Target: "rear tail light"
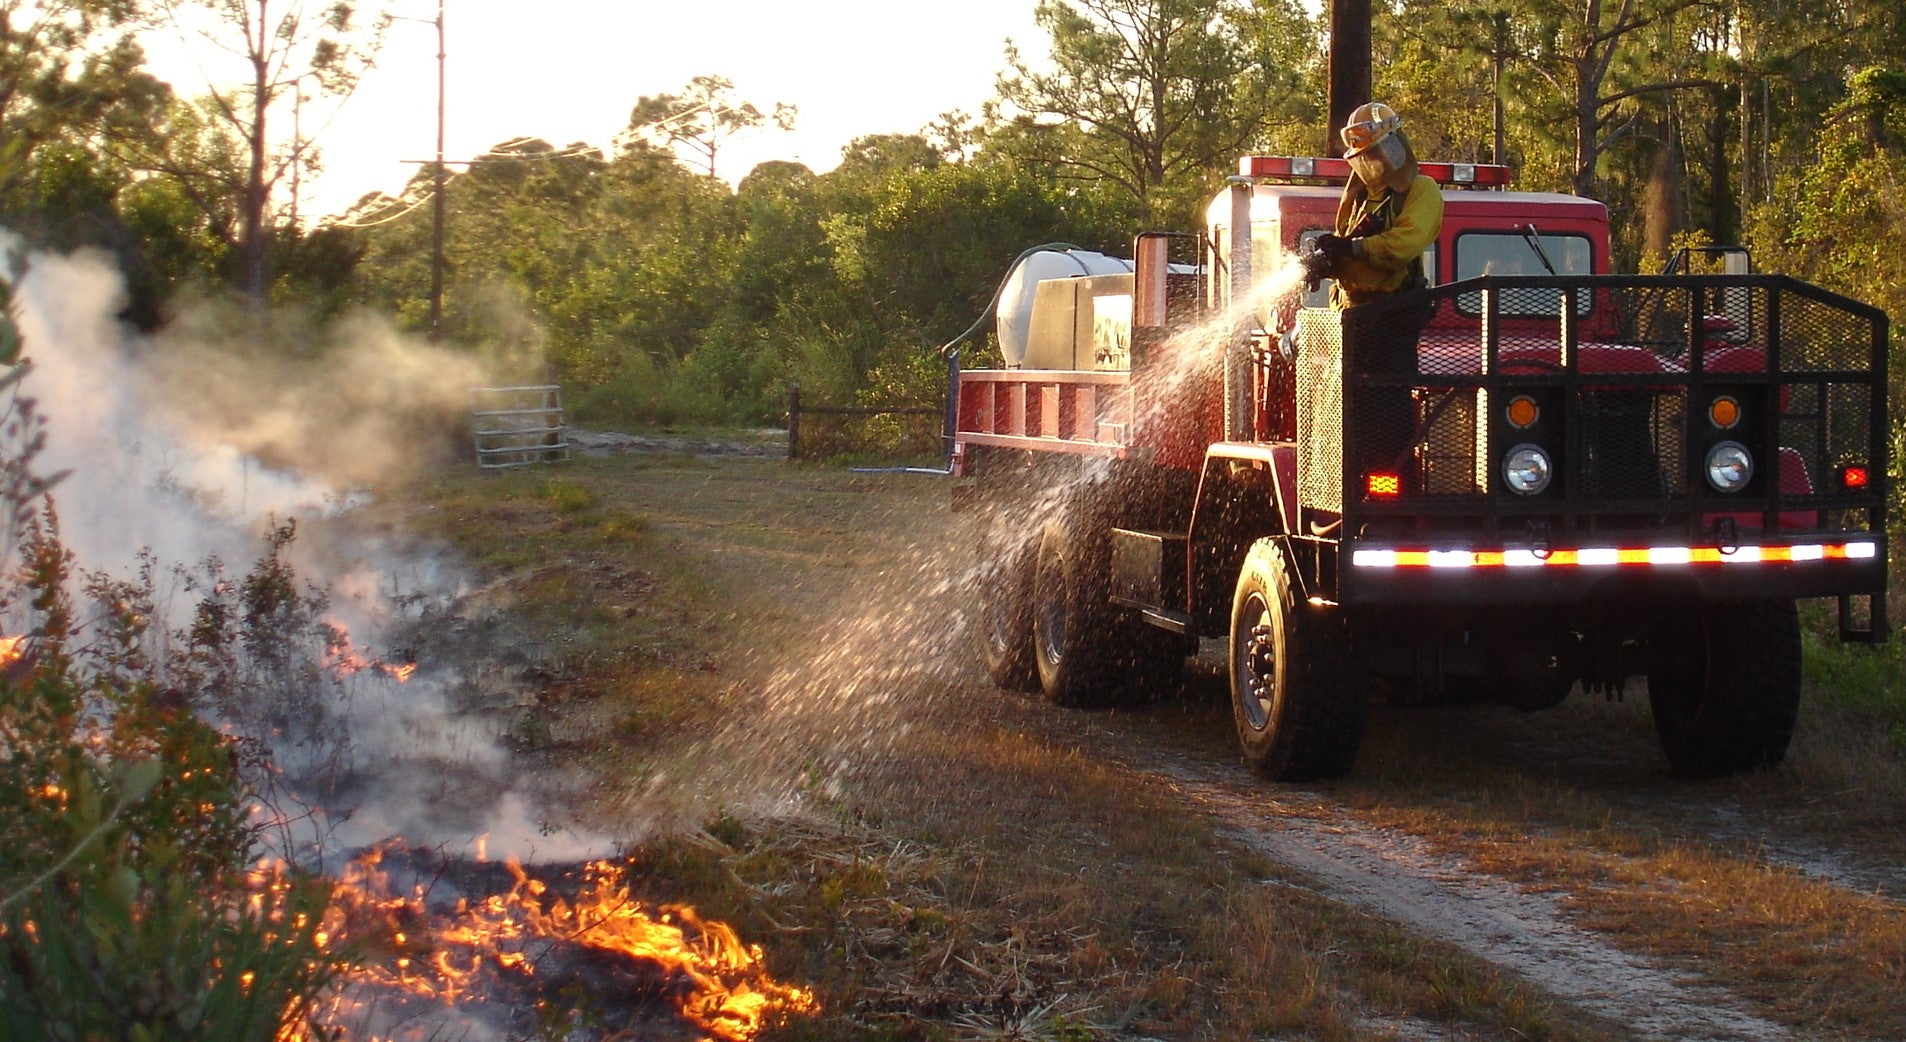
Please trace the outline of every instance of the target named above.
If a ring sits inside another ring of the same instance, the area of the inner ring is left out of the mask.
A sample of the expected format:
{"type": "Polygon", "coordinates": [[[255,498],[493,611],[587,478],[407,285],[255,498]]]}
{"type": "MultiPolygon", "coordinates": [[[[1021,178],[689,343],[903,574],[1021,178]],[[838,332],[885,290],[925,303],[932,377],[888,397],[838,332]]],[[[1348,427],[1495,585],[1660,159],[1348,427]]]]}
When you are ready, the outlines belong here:
{"type": "Polygon", "coordinates": [[[1861,465],[1847,465],[1840,468],[1840,484],[1844,489],[1853,490],[1862,490],[1868,488],[1870,483],[1870,477],[1868,469],[1861,465]]]}
{"type": "Polygon", "coordinates": [[[1371,498],[1394,498],[1401,495],[1402,484],[1400,475],[1383,473],[1366,474],[1366,495],[1371,498]]]}

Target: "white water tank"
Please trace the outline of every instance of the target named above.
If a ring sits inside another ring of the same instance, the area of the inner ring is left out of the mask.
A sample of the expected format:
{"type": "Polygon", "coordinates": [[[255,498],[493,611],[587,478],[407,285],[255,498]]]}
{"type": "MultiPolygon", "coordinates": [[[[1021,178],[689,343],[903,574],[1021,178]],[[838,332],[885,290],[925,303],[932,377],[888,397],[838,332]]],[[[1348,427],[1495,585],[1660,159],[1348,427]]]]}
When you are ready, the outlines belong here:
{"type": "Polygon", "coordinates": [[[1086,250],[1042,250],[1023,257],[1009,274],[1001,293],[996,313],[996,329],[1007,368],[1020,368],[1026,355],[1037,283],[1045,280],[1086,276],[1131,273],[1133,262],[1086,250]]]}

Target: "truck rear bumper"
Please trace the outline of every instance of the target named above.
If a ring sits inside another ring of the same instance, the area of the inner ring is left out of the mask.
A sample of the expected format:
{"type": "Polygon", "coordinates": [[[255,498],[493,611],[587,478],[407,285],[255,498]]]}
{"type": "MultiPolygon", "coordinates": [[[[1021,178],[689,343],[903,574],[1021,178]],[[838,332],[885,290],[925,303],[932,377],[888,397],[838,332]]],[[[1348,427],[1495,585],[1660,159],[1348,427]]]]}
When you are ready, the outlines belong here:
{"type": "Polygon", "coordinates": [[[1771,541],[1726,548],[1711,546],[1593,546],[1570,549],[1523,547],[1406,546],[1346,541],[1339,556],[1339,602],[1346,605],[1485,606],[1489,605],[1563,603],[1614,596],[1695,595],[1709,599],[1783,599],[1883,592],[1886,582],[1886,548],[1883,536],[1836,534],[1830,538],[1771,541]]]}

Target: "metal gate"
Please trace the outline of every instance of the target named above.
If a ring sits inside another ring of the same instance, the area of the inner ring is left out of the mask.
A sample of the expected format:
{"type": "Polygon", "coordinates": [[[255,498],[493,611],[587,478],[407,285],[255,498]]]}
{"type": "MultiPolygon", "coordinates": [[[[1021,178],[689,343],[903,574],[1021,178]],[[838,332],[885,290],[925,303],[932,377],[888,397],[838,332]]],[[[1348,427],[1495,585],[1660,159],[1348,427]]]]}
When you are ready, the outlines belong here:
{"type": "Polygon", "coordinates": [[[567,460],[570,453],[560,389],[554,385],[471,388],[470,397],[475,454],[480,468],[493,469],[567,460]]]}

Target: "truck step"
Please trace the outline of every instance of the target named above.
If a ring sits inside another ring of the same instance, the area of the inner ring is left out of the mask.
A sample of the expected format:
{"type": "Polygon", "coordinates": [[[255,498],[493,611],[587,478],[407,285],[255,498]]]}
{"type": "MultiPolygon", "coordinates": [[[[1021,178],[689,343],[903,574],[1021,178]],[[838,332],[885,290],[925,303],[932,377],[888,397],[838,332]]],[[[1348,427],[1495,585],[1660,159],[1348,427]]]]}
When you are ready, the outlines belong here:
{"type": "Polygon", "coordinates": [[[1857,595],[1847,594],[1838,597],[1840,639],[1843,643],[1882,644],[1887,642],[1890,628],[1886,616],[1885,594],[1881,593],[1857,595]],[[1865,612],[1858,611],[1855,600],[1857,596],[1866,599],[1865,612]]]}
{"type": "Polygon", "coordinates": [[[1189,614],[1173,610],[1153,608],[1143,608],[1140,613],[1146,623],[1182,636],[1187,636],[1192,633],[1193,620],[1189,614]]]}
{"type": "Polygon", "coordinates": [[[1111,533],[1111,561],[1110,592],[1112,601],[1133,607],[1177,610],[1185,607],[1186,586],[1187,534],[1180,532],[1112,528],[1111,533]]]}

